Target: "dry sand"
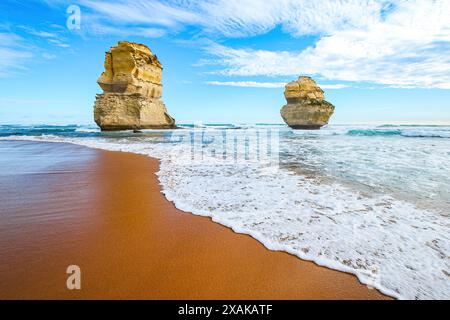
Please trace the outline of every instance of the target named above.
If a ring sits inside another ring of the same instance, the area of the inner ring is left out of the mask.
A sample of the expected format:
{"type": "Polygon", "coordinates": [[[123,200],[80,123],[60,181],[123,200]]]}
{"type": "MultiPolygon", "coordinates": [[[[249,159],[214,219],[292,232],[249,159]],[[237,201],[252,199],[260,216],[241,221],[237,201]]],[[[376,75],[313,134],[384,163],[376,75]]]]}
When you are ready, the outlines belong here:
{"type": "Polygon", "coordinates": [[[96,150],[70,144],[30,142],[1,141],[0,149],[0,298],[41,299],[55,298],[60,299],[84,298],[107,299],[384,299],[383,295],[360,284],[355,276],[321,267],[283,252],[270,251],[250,236],[237,234],[228,228],[215,223],[209,219],[180,211],[164,198],[155,175],[159,164],[157,160],[133,154],[96,150]],[[73,264],[81,267],[81,290],[67,290],[66,285],[66,267],[73,264]]]}

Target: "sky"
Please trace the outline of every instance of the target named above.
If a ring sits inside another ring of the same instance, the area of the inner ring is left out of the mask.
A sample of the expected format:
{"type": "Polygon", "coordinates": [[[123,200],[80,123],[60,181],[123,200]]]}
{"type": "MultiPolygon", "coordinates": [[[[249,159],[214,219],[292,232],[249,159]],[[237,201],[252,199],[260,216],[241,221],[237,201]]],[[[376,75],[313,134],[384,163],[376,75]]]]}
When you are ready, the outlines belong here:
{"type": "Polygon", "coordinates": [[[0,124],[92,124],[95,95],[102,92],[96,82],[102,71],[105,52],[119,41],[124,40],[146,44],[157,55],[163,66],[163,99],[171,115],[180,123],[282,123],[280,108],[285,104],[284,85],[302,75],[312,76],[324,90],[326,99],[337,107],[330,123],[336,124],[397,124],[450,124],[450,0],[336,0],[324,1],[296,0],[85,0],[76,1],[54,0],[1,0],[0,5],[0,124]]]}

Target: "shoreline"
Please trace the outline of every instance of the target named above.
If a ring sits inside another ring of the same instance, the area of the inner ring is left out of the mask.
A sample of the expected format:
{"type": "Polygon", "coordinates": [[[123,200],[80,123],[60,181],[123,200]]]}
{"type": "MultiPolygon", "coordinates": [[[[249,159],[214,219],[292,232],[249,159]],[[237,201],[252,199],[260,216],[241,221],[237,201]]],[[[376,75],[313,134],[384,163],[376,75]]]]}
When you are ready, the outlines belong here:
{"type": "Polygon", "coordinates": [[[251,236],[237,233],[211,219],[176,209],[163,195],[156,175],[159,167],[159,160],[138,154],[96,149],[65,143],[18,141],[0,141],[0,153],[7,154],[1,165],[11,164],[0,179],[5,188],[0,188],[0,198],[9,198],[0,207],[5,214],[1,215],[0,251],[3,257],[0,267],[0,282],[5,283],[0,290],[0,298],[63,299],[243,299],[390,299],[374,289],[367,289],[354,275],[326,268],[284,252],[270,250],[251,236]],[[65,286],[66,276],[65,269],[69,264],[78,264],[82,271],[82,291],[68,291],[65,286]],[[24,165],[19,162],[25,158],[31,161],[24,165]]]}

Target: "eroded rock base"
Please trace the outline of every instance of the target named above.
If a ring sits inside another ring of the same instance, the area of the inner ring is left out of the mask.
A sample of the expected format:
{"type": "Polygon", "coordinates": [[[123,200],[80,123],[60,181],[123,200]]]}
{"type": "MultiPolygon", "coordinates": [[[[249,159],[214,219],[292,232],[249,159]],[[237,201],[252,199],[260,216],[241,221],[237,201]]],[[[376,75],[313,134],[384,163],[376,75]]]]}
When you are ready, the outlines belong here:
{"type": "Polygon", "coordinates": [[[159,99],[152,99],[137,93],[130,94],[116,93],[104,93],[96,95],[94,114],[94,118],[97,124],[105,131],[120,130],[158,129],[164,129],[175,128],[175,120],[169,115],[163,102],[159,99]]]}

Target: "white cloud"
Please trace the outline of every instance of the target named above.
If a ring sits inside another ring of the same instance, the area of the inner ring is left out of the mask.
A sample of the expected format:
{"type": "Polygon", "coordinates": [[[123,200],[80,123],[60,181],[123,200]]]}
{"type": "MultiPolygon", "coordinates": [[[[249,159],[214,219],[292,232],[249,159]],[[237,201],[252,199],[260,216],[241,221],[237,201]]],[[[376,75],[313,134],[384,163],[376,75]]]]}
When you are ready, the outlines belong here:
{"type": "Polygon", "coordinates": [[[124,37],[137,35],[142,37],[157,38],[164,36],[166,34],[166,30],[162,28],[151,27],[147,26],[142,27],[130,26],[125,27],[112,24],[105,23],[102,19],[95,15],[90,14],[86,14],[82,16],[83,25],[82,23],[82,32],[90,34],[102,36],[107,35],[114,35],[124,37]]]}
{"type": "Polygon", "coordinates": [[[270,1],[248,0],[221,0],[219,1],[203,1],[200,8],[205,18],[202,23],[207,30],[214,32],[219,32],[227,36],[240,36],[261,34],[270,30],[279,25],[287,32],[295,36],[314,34],[326,34],[338,29],[344,29],[364,26],[375,18],[387,1],[383,0],[378,1],[372,0],[343,0],[339,1],[319,0],[314,1],[308,0],[274,0],[270,1]]]}
{"type": "Polygon", "coordinates": [[[70,46],[70,45],[58,39],[48,39],[48,42],[52,44],[53,45],[63,48],[69,48],[70,46]]]}
{"type": "Polygon", "coordinates": [[[189,1],[177,0],[119,0],[114,2],[102,0],[81,0],[80,4],[110,21],[126,24],[133,24],[156,25],[178,29],[185,25],[195,25],[209,33],[217,33],[227,36],[237,37],[264,33],[279,25],[287,32],[297,36],[308,34],[328,33],[334,30],[362,26],[375,19],[379,13],[388,2],[387,0],[342,0],[338,1],[320,0],[222,0],[193,0],[189,1]]]}
{"type": "Polygon", "coordinates": [[[0,32],[0,44],[3,46],[14,46],[19,44],[22,40],[23,39],[19,36],[13,33],[7,32],[0,32]]]}
{"type": "Polygon", "coordinates": [[[165,1],[121,0],[112,2],[110,1],[83,0],[79,2],[84,6],[85,6],[108,17],[108,18],[118,22],[135,24],[152,24],[172,27],[180,23],[198,23],[198,14],[194,12],[189,12],[187,1],[183,7],[183,3],[178,4],[177,1],[165,1]]]}
{"type": "Polygon", "coordinates": [[[450,1],[418,1],[398,2],[395,10],[362,28],[355,28],[338,30],[319,39],[314,46],[299,52],[259,50],[251,49],[235,49],[216,44],[208,48],[208,52],[216,57],[215,61],[224,66],[218,73],[231,76],[297,76],[301,74],[318,75],[329,80],[340,80],[375,83],[398,87],[429,87],[450,89],[450,13],[450,1]]]}
{"type": "MultiPolygon", "coordinates": [[[[267,82],[245,81],[209,81],[205,83],[210,85],[221,86],[243,87],[264,88],[284,88],[287,82],[267,82]]],[[[348,87],[347,85],[343,84],[317,84],[323,89],[340,89],[348,87]]]]}
{"type": "Polygon", "coordinates": [[[282,82],[266,82],[244,81],[207,81],[209,82],[205,82],[210,85],[221,86],[243,87],[265,88],[280,88],[284,87],[286,83],[282,82]]]}
{"type": "Polygon", "coordinates": [[[36,58],[33,64],[39,63],[40,61],[47,60],[51,60],[56,58],[55,52],[50,52],[49,46],[42,45],[42,40],[47,44],[49,43],[56,46],[65,48],[70,46],[58,39],[58,34],[45,31],[41,31],[25,26],[16,26],[14,32],[8,27],[0,27],[0,41],[0,76],[2,77],[9,76],[26,71],[30,62],[30,58],[36,58]],[[21,34],[20,36],[17,32],[21,34]]]}
{"type": "Polygon", "coordinates": [[[37,37],[50,38],[57,38],[58,36],[57,34],[45,31],[42,31],[31,29],[30,28],[28,32],[32,35],[39,36],[37,37]]]}
{"type": "Polygon", "coordinates": [[[42,57],[47,60],[52,60],[56,58],[57,56],[53,54],[48,53],[44,53],[43,52],[42,57]]]}
{"type": "Polygon", "coordinates": [[[348,88],[349,86],[345,84],[317,84],[323,89],[327,89],[331,90],[336,89],[341,89],[348,88]]]}
{"type": "Polygon", "coordinates": [[[24,65],[27,60],[33,56],[32,53],[26,50],[22,43],[23,39],[19,36],[13,33],[7,32],[2,32],[0,35],[0,76],[5,76],[18,71],[26,69],[24,65]]]}
{"type": "Polygon", "coordinates": [[[31,35],[37,38],[41,38],[53,45],[60,46],[58,47],[67,48],[71,46],[66,43],[65,44],[66,38],[62,35],[66,30],[57,25],[52,24],[54,25],[49,26],[54,30],[52,32],[44,30],[38,30],[29,26],[22,26],[24,25],[17,27],[23,30],[30,35],[31,35]]]}
{"type": "Polygon", "coordinates": [[[226,47],[219,45],[209,47],[209,53],[215,56],[214,62],[222,66],[218,73],[231,76],[297,76],[301,74],[316,75],[328,80],[366,82],[398,87],[417,87],[450,88],[450,0],[342,0],[338,1],[320,0],[172,0],[117,0],[113,2],[104,0],[79,0],[82,10],[82,29],[93,30],[98,34],[112,34],[126,36],[133,34],[151,37],[160,37],[166,34],[179,32],[191,25],[196,32],[190,33],[198,37],[242,37],[263,34],[277,27],[295,37],[315,35],[320,37],[314,45],[302,51],[276,51],[226,47]]]}

